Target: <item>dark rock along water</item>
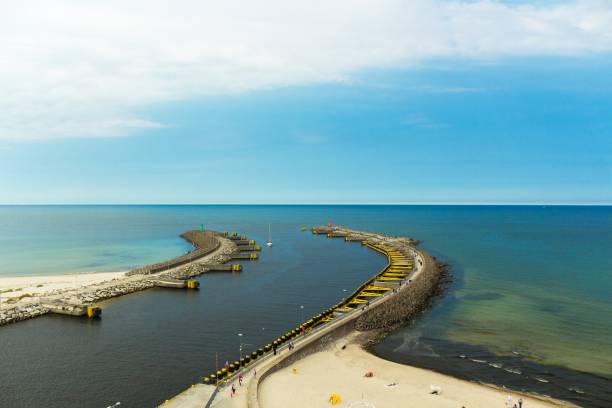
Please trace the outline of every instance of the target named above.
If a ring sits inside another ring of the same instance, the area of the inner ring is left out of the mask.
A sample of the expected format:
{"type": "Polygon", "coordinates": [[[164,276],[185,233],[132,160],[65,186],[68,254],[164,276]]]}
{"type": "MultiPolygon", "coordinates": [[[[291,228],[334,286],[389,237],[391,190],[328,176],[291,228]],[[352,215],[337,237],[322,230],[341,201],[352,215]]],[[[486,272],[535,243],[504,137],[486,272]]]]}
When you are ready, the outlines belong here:
{"type": "Polygon", "coordinates": [[[483,380],[571,399],[584,406],[603,407],[612,403],[612,337],[609,311],[612,305],[612,260],[612,208],[602,207],[330,206],[71,206],[65,207],[0,207],[0,275],[38,274],[94,270],[120,270],[178,255],[188,248],[177,235],[202,223],[208,228],[242,232],[262,242],[266,239],[268,222],[272,224],[273,249],[264,248],[260,261],[246,264],[242,275],[213,274],[200,277],[201,289],[198,293],[155,289],[105,303],[103,320],[97,322],[54,315],[0,328],[0,407],[103,407],[120,400],[123,406],[151,406],[179,392],[219,365],[238,357],[240,331],[249,350],[259,346],[297,324],[301,318],[300,305],[304,305],[304,319],[330,305],[385,265],[383,258],[358,245],[299,232],[299,227],[325,223],[329,220],[354,228],[408,236],[424,240],[424,248],[454,265],[454,281],[447,295],[419,322],[400,331],[376,348],[376,352],[392,360],[403,361],[474,380],[483,380]],[[505,371],[504,367],[520,371],[521,375],[505,371]]]}

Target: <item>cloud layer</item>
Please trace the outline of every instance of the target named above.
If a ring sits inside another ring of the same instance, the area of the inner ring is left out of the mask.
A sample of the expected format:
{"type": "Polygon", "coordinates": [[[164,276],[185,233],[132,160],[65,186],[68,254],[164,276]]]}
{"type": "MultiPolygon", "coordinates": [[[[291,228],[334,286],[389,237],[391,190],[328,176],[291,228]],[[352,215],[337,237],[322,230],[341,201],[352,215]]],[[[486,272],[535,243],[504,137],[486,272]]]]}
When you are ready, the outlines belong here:
{"type": "Polygon", "coordinates": [[[488,58],[529,55],[579,55],[612,51],[612,3],[606,0],[546,4],[539,6],[506,4],[492,1],[392,0],[350,0],[297,2],[279,1],[129,1],[85,2],[58,0],[53,2],[16,2],[3,8],[0,18],[0,140],[27,140],[74,137],[105,137],[127,135],[135,130],[165,125],[138,113],[151,104],[183,100],[197,96],[312,83],[346,81],[362,69],[407,67],[432,58],[488,58]]]}

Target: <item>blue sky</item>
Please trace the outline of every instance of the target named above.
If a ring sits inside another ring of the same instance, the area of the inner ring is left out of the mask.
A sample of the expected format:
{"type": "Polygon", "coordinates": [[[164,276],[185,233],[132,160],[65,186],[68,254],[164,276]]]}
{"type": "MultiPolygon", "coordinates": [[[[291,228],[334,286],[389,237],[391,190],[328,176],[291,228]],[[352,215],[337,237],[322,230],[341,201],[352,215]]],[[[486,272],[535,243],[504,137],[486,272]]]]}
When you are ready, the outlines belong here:
{"type": "MultiPolygon", "coordinates": [[[[201,83],[198,75],[211,76],[181,66],[163,74],[171,80],[134,81],[134,89],[112,86],[127,74],[118,71],[74,84],[67,72],[54,75],[62,102],[49,96],[48,106],[55,113],[38,122],[33,113],[3,127],[0,122],[0,203],[510,203],[612,203],[612,63],[612,58],[603,39],[597,50],[579,49],[590,45],[571,44],[579,50],[556,50],[566,43],[556,34],[541,43],[550,45],[533,47],[529,36],[523,43],[530,44],[507,55],[481,44],[467,44],[484,50],[474,54],[455,50],[439,52],[437,43],[415,61],[395,60],[395,48],[368,58],[389,63],[361,63],[362,54],[346,52],[347,60],[360,61],[348,68],[330,53],[310,60],[301,54],[274,54],[286,58],[282,68],[232,71],[233,63],[226,68],[242,86],[233,87],[233,78],[220,77],[201,83]],[[311,64],[311,71],[285,68],[296,59],[311,64]],[[192,79],[177,87],[172,76],[182,77],[192,75],[192,79]],[[336,66],[329,70],[316,68],[327,61],[336,66]],[[71,87],[89,97],[72,97],[71,87]],[[206,87],[216,87],[214,92],[201,91],[206,87]]],[[[34,105],[17,98],[11,106],[24,104],[12,118],[34,105]]],[[[47,82],[35,84],[46,97],[50,94],[47,82]]],[[[167,68],[167,62],[156,62],[148,69],[167,68]]],[[[577,2],[586,10],[599,2],[577,2]]],[[[128,61],[120,54],[115,63],[128,61]]],[[[514,12],[530,12],[534,10],[509,9],[514,12]]],[[[208,69],[211,60],[199,62],[208,69]]],[[[410,55],[412,43],[403,51],[410,55]]]]}

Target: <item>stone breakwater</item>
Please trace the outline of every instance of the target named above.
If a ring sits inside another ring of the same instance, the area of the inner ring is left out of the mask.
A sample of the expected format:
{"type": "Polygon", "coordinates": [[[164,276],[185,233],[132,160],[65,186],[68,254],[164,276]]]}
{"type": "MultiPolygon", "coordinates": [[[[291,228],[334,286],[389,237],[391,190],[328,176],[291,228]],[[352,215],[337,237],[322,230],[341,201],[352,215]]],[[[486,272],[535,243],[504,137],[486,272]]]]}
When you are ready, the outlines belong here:
{"type": "Polygon", "coordinates": [[[126,273],[127,276],[141,274],[152,274],[168,270],[190,263],[207,255],[219,248],[220,242],[219,238],[222,234],[211,231],[204,232],[192,230],[181,234],[182,238],[194,245],[194,250],[188,253],[167,261],[144,266],[133,270],[126,273]]]}
{"type": "Polygon", "coordinates": [[[51,311],[43,305],[48,302],[63,302],[72,305],[88,306],[100,301],[144,290],[156,286],[155,281],[163,278],[178,279],[187,279],[210,271],[209,266],[226,263],[240,250],[236,244],[222,234],[214,232],[189,231],[181,236],[196,246],[195,250],[187,254],[164,263],[159,263],[136,269],[127,273],[123,277],[81,288],[58,289],[47,292],[31,301],[8,306],[4,304],[0,310],[0,326],[40,316],[51,311]]]}
{"type": "Polygon", "coordinates": [[[48,309],[39,304],[32,304],[30,305],[20,305],[0,311],[0,326],[10,323],[17,322],[28,319],[40,316],[49,312],[48,309]]]}
{"type": "Polygon", "coordinates": [[[246,395],[232,400],[231,406],[259,408],[259,383],[275,371],[311,354],[327,349],[337,342],[345,342],[354,335],[365,332],[365,336],[359,336],[359,342],[363,342],[386,330],[390,330],[415,317],[416,313],[425,309],[432,296],[438,293],[436,288],[443,274],[439,264],[423,251],[416,248],[418,241],[405,237],[395,237],[334,226],[314,227],[311,233],[332,238],[342,238],[348,242],[359,242],[387,256],[389,265],[365,282],[350,295],[339,303],[315,316],[265,346],[256,353],[251,353],[252,359],[231,363],[228,370],[223,369],[203,379],[204,384],[195,385],[167,402],[163,407],[220,406],[227,402],[229,393],[223,391],[232,384],[238,375],[249,376],[246,395]],[[271,353],[272,345],[276,347],[278,353],[271,353]],[[256,369],[257,375],[248,375],[256,369]],[[293,348],[288,348],[289,342],[293,348]]]}
{"type": "MultiPolygon", "coordinates": [[[[359,241],[374,248],[386,248],[385,252],[390,256],[389,264],[379,276],[384,276],[384,272],[394,268],[391,251],[396,251],[402,257],[413,259],[414,265],[406,280],[393,285],[393,289],[388,291],[382,296],[364,305],[357,306],[354,310],[335,318],[328,323],[294,340],[294,349],[289,353],[282,353],[256,368],[258,375],[249,379],[246,400],[244,406],[251,408],[260,408],[259,385],[271,374],[311,354],[324,350],[328,350],[351,339],[360,332],[364,334],[354,340],[363,344],[376,342],[385,334],[414,318],[429,305],[432,297],[439,294],[440,283],[444,275],[444,268],[425,252],[416,248],[419,241],[405,237],[393,237],[380,234],[358,231],[342,227],[319,227],[312,230],[314,234],[326,234],[328,238],[343,238],[347,241],[359,241]]],[[[363,289],[363,285],[350,296],[358,296],[363,289]]],[[[208,406],[222,398],[209,400],[208,406]]],[[[365,283],[377,285],[377,280],[365,283]]],[[[342,304],[335,306],[342,309],[342,304]]],[[[227,387],[228,382],[221,385],[227,387]]]]}
{"type": "Polygon", "coordinates": [[[401,254],[415,259],[416,263],[414,271],[407,283],[396,289],[386,301],[364,312],[360,317],[355,320],[354,329],[359,332],[367,332],[366,340],[370,346],[380,341],[391,332],[415,319],[429,307],[433,298],[442,294],[444,285],[447,281],[447,265],[439,262],[425,252],[416,248],[421,241],[406,237],[394,237],[381,234],[359,231],[341,227],[318,227],[315,233],[324,234],[331,238],[342,237],[347,241],[360,241],[367,244],[378,245],[385,245],[393,248],[401,254]]]}
{"type": "Polygon", "coordinates": [[[425,311],[430,305],[433,298],[442,294],[442,286],[445,281],[446,271],[446,265],[437,262],[432,258],[425,254],[424,255],[433,266],[429,268],[424,268],[422,273],[411,281],[405,288],[397,293],[393,298],[376,308],[366,313],[355,322],[355,330],[362,332],[370,332],[369,346],[378,343],[391,332],[412,321],[425,311]]]}

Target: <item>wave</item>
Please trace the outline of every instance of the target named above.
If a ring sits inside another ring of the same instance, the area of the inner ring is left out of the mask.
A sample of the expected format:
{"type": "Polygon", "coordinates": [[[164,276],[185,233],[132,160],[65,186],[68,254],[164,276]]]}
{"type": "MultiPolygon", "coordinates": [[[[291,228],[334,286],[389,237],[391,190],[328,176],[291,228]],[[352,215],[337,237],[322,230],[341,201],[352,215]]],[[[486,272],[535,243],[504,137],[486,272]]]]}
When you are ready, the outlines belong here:
{"type": "Polygon", "coordinates": [[[486,360],[474,359],[470,359],[471,361],[482,364],[484,363],[488,363],[487,362],[486,360]]]}

